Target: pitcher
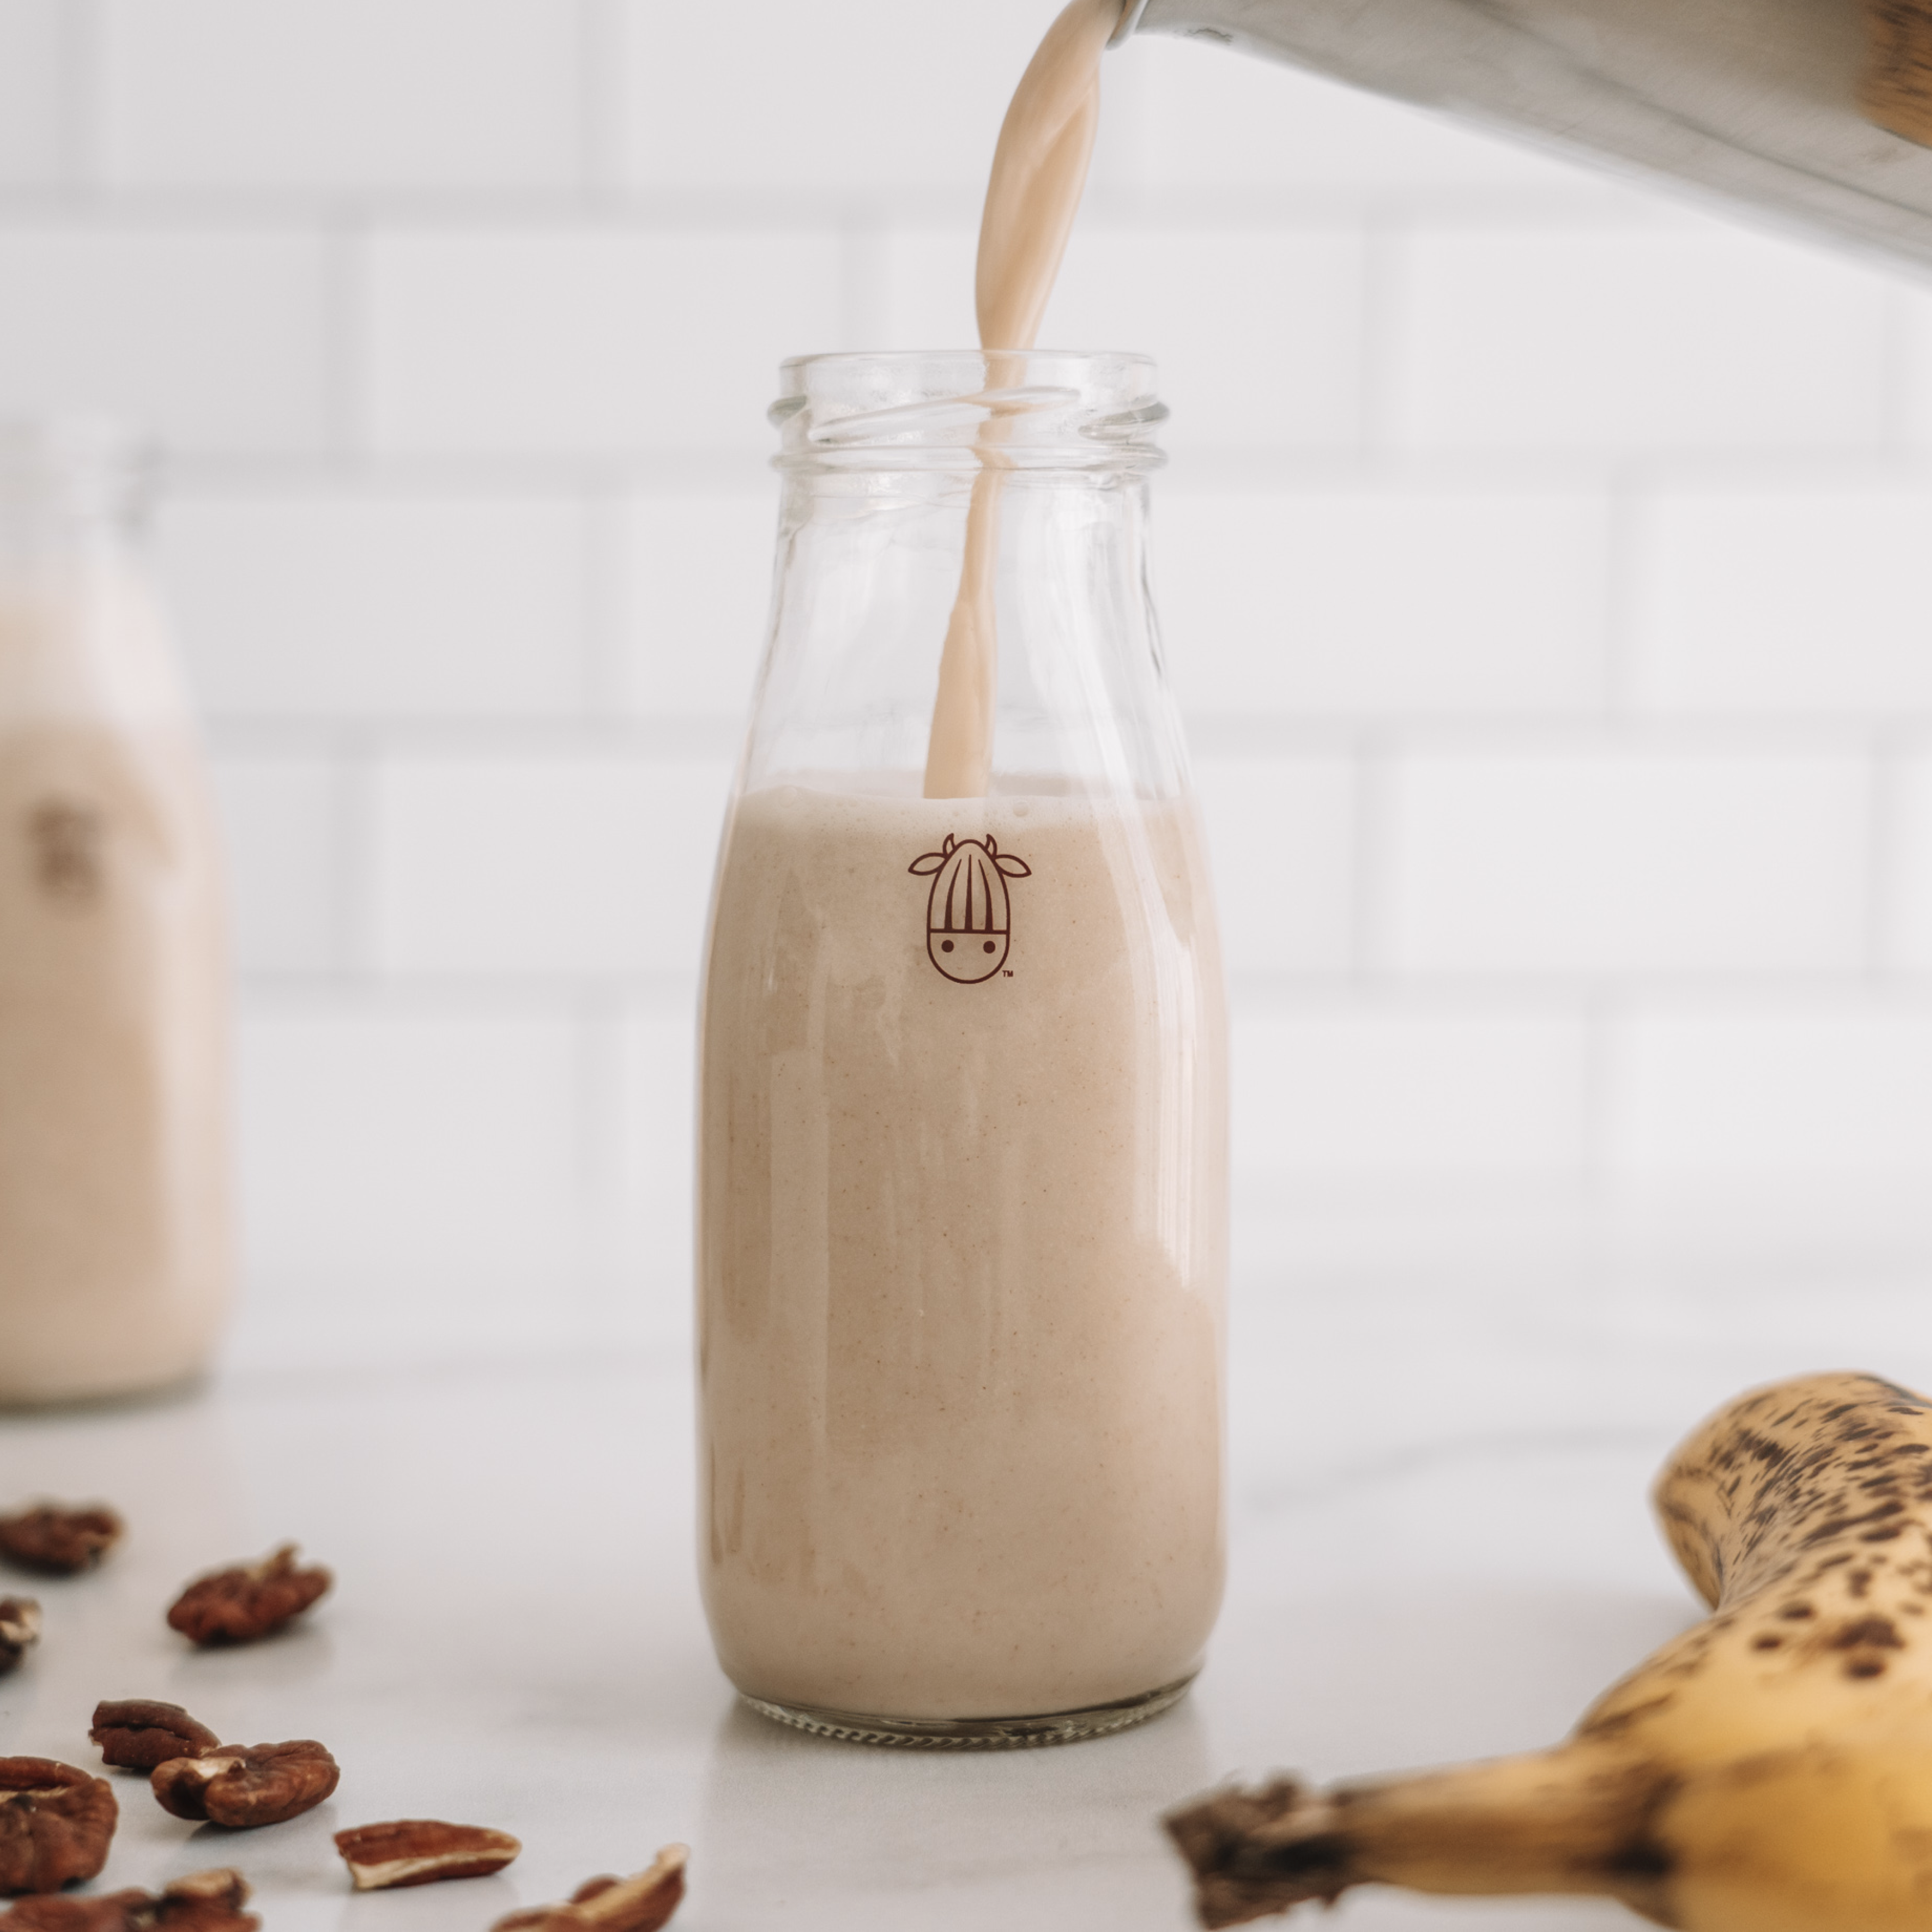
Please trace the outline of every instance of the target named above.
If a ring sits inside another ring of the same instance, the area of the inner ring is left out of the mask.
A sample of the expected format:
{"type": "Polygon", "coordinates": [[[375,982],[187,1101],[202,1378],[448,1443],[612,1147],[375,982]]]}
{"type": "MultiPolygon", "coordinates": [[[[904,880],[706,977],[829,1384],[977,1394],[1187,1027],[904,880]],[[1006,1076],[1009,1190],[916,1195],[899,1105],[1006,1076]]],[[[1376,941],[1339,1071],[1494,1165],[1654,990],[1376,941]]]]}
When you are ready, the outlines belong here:
{"type": "Polygon", "coordinates": [[[1813,230],[1920,263],[1932,262],[1932,0],[1129,0],[1116,40],[1136,30],[1198,35],[1292,60],[1358,86],[1528,133],[1554,146],[1619,158],[1766,209],[1813,230]]]}

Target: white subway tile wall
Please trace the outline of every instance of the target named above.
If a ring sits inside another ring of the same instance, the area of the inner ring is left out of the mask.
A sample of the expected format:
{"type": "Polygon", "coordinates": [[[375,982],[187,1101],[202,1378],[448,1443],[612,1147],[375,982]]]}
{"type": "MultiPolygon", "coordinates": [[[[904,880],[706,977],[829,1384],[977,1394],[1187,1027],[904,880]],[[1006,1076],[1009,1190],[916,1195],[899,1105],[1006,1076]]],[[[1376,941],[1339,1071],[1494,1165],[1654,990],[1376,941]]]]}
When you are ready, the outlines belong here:
{"type": "Polygon", "coordinates": [[[716,835],[729,790],[729,765],[572,749],[546,754],[398,754],[376,775],[374,805],[374,968],[379,974],[616,980],[652,972],[690,982],[698,968],[716,835]]]}
{"type": "Polygon", "coordinates": [[[741,719],[749,706],[774,574],[775,503],[770,483],[728,493],[686,487],[634,496],[623,505],[624,604],[618,627],[622,642],[622,688],[628,707],[645,717],[692,719],[741,719]]]}
{"type": "Polygon", "coordinates": [[[0,184],[10,187],[50,182],[60,178],[64,158],[65,136],[62,110],[70,52],[67,8],[62,0],[12,0],[0,10],[0,184]]]}
{"type": "Polygon", "coordinates": [[[1690,713],[1895,718],[1932,708],[1932,602],[1921,594],[1924,545],[1932,528],[1932,489],[1912,482],[1832,476],[1814,463],[1809,474],[1686,483],[1654,490],[1643,505],[1631,613],[1632,679],[1640,702],[1663,710],[1690,713]]]}
{"type": "Polygon", "coordinates": [[[1384,867],[1372,929],[1390,970],[1418,977],[1477,973],[1501,976],[1856,973],[1865,952],[1871,785],[1864,762],[1846,753],[1706,746],[1604,746],[1588,738],[1537,747],[1415,748],[1383,774],[1384,867]]]}
{"type": "Polygon", "coordinates": [[[1400,250],[1393,274],[1388,422],[1397,446],[1415,449],[1624,452],[1663,456],[1697,452],[1868,448],[1884,437],[1887,288],[1881,275],[1795,244],[1685,217],[1674,223],[1537,224],[1522,227],[1432,224],[1400,250]]]}
{"type": "Polygon", "coordinates": [[[1315,995],[1284,1013],[1255,998],[1242,1011],[1234,1063],[1233,1139],[1237,1175],[1264,1180],[1272,1176],[1557,1178],[1574,1175],[1586,1155],[1589,1052],[1585,1021],[1544,1000],[1459,1010],[1426,997],[1336,998],[1315,995]]]}
{"type": "Polygon", "coordinates": [[[340,254],[326,234],[214,218],[202,225],[118,212],[97,216],[91,206],[66,216],[56,203],[24,208],[0,224],[0,407],[12,412],[47,408],[111,410],[148,425],[181,451],[314,459],[328,445],[331,352],[340,254]]]}
{"type": "Polygon", "coordinates": [[[587,694],[588,520],[583,504],[562,494],[468,496],[363,490],[300,490],[184,499],[166,506],[160,542],[184,652],[201,704],[212,717],[292,720],[581,717],[587,694]]]}
{"type": "MultiPolygon", "coordinates": [[[[775,504],[764,408],[784,353],[969,340],[974,222],[999,114],[1055,0],[744,0],[730,8],[592,0],[0,0],[0,410],[107,406],[152,424],[172,453],[158,545],[209,733],[236,883],[243,1172],[251,1292],[244,1352],[313,1353],[358,1306],[398,1338],[676,1337],[685,1325],[695,971],[718,816],[761,640],[775,504]]],[[[1174,413],[1156,515],[1166,656],[1190,722],[1224,908],[1237,1039],[1236,1159],[1244,1184],[1711,1183],[1923,1174],[1932,1160],[1932,610],[1920,562],[1932,515],[1932,297],[1906,279],[1420,112],[1214,48],[1150,37],[1111,56],[1096,176],[1046,337],[1154,351],[1174,413]]]]}
{"type": "Polygon", "coordinates": [[[345,877],[343,797],[346,780],[338,760],[319,751],[259,752],[223,753],[214,760],[212,775],[230,878],[232,950],[236,965],[243,976],[326,975],[342,965],[345,877]]]}
{"type": "Polygon", "coordinates": [[[315,5],[272,0],[100,0],[95,69],[100,178],[116,188],[334,190],[574,189],[581,180],[580,16],[550,0],[344,0],[315,5]]]}
{"type": "MultiPolygon", "coordinates": [[[[1337,226],[1309,224],[1296,231],[1246,226],[1202,232],[1198,226],[1112,221],[1098,213],[1082,224],[1070,245],[1047,324],[1053,340],[1085,348],[1128,347],[1155,356],[1162,367],[1163,397],[1174,412],[1163,437],[1171,450],[1348,450],[1360,444],[1366,266],[1363,237],[1337,226]],[[1213,357],[1196,356],[1190,345],[1213,340],[1213,357]]],[[[976,339],[972,295],[976,229],[966,224],[946,230],[898,230],[887,241],[881,346],[909,347],[970,343],[976,339]]]]}
{"type": "Polygon", "coordinates": [[[1169,488],[1159,507],[1158,589],[1174,685],[1184,706],[1203,717],[1258,711],[1297,718],[1538,716],[1598,710],[1606,686],[1611,517],[1608,493],[1558,484],[1538,490],[1414,486],[1396,477],[1229,490],[1169,488]]]}
{"type": "Polygon", "coordinates": [[[783,355],[843,347],[842,242],[836,228],[759,227],[694,234],[604,220],[543,229],[468,226],[459,232],[420,230],[374,236],[366,248],[366,430],[374,449],[386,454],[614,457],[646,452],[763,452],[770,438],[763,413],[783,355]]]}

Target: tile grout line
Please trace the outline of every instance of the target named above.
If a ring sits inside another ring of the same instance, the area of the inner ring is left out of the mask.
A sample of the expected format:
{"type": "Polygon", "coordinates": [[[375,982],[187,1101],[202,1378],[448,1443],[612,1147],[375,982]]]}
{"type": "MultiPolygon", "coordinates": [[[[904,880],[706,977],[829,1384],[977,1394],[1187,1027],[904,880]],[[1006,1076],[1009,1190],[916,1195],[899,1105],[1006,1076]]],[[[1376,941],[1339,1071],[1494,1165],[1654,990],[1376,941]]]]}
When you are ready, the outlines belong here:
{"type": "Polygon", "coordinates": [[[609,988],[592,986],[579,992],[573,1003],[577,1052],[576,1178],[583,1228],[587,1238],[586,1274],[593,1281],[614,1277],[622,1268],[623,1251],[625,1105],[624,1033],[627,1010],[624,996],[609,988]]]}
{"type": "Polygon", "coordinates": [[[322,331],[324,363],[324,440],[332,454],[351,462],[362,455],[374,440],[370,415],[368,312],[370,279],[370,238],[362,216],[345,213],[326,225],[322,230],[325,255],[322,331]]]}
{"type": "Polygon", "coordinates": [[[628,645],[635,626],[627,580],[627,548],[625,526],[628,512],[626,500],[607,490],[586,491],[578,501],[583,532],[584,606],[580,622],[580,679],[584,709],[594,718],[632,723],[628,645]]]}
{"type": "Polygon", "coordinates": [[[1365,458],[1388,457],[1396,452],[1391,430],[1400,400],[1396,350],[1402,320],[1397,312],[1401,298],[1402,259],[1409,240],[1408,225],[1399,217],[1381,212],[1364,219],[1358,230],[1362,248],[1360,292],[1361,344],[1358,370],[1357,433],[1360,450],[1365,458]]]}
{"type": "MultiPolygon", "coordinates": [[[[1375,1000],[1448,1015],[1492,1017],[1514,1010],[1546,1012],[1555,1006],[1574,1009],[1596,997],[1708,1006],[1745,996],[1757,1003],[1841,1004],[1871,989],[1864,974],[1834,971],[1665,973],[1510,974],[1500,970],[1382,974],[1365,986],[1345,968],[1234,968],[1228,976],[1234,998],[1256,1012],[1353,1006],[1375,1000]]],[[[519,968],[402,969],[357,982],[357,989],[398,998],[550,1000],[572,998],[588,989],[638,999],[685,1000],[694,997],[692,971],[595,964],[544,970],[519,968]]],[[[1889,976],[1882,990],[1888,1004],[1932,1014],[1932,969],[1912,969],[1889,976]]],[[[339,986],[328,974],[280,968],[250,969],[250,982],[265,988],[290,990],[339,986]]]]}
{"type": "Polygon", "coordinates": [[[1641,717],[1636,665],[1636,617],[1642,510],[1634,479],[1619,466],[1610,471],[1605,492],[1605,544],[1600,644],[1603,656],[1600,702],[1606,721],[1641,717]]]}
{"type": "Polygon", "coordinates": [[[1912,454],[1912,440],[1907,430],[1913,370],[1912,334],[1908,310],[1910,296],[1906,289],[1894,284],[1886,286],[1882,313],[1878,389],[1881,444],[1889,453],[1908,456],[1912,454]]]}
{"type": "Polygon", "coordinates": [[[103,28],[98,0],[65,0],[61,12],[61,176],[64,182],[85,202],[98,193],[104,169],[101,58],[103,28]]]}
{"type": "Polygon", "coordinates": [[[886,345],[890,327],[889,223],[875,208],[854,206],[846,211],[840,226],[839,311],[842,346],[849,350],[873,350],[886,345]]]}
{"type": "Polygon", "coordinates": [[[1347,975],[1358,990],[1375,986],[1385,974],[1388,883],[1384,876],[1388,866],[1388,747],[1373,736],[1363,736],[1352,746],[1352,801],[1349,878],[1351,894],[1347,975]]]}
{"type": "Polygon", "coordinates": [[[624,114],[621,76],[629,25],[616,11],[616,0],[576,0],[578,149],[578,187],[586,208],[596,208],[622,190],[624,172],[624,114]]]}
{"type": "Polygon", "coordinates": [[[379,983],[376,890],[380,861],[376,794],[380,758],[378,742],[365,731],[351,734],[338,752],[337,788],[338,846],[333,893],[337,932],[334,961],[337,972],[347,986],[368,986],[379,983]]]}
{"type": "Polygon", "coordinates": [[[658,1017],[688,1016],[698,998],[694,971],[592,970],[540,974],[508,971],[461,974],[405,972],[349,980],[332,970],[256,968],[247,968],[238,976],[248,996],[267,1006],[304,1008],[320,1005],[349,1010],[508,1015],[578,1010],[590,1000],[616,1011],[658,1017]]]}
{"type": "Polygon", "coordinates": [[[1582,1011],[1583,1031],[1583,1115],[1580,1153],[1585,1185],[1596,1196],[1604,1196],[1616,1181],[1617,1064],[1626,1017],[1624,995],[1619,988],[1600,985],[1585,993],[1582,1011]]]}
{"type": "Polygon", "coordinates": [[[1870,746],[1868,769],[1868,818],[1862,947],[1866,975],[1881,989],[1889,986],[1900,977],[1900,946],[1903,890],[1904,834],[1900,820],[1904,774],[1901,766],[1906,752],[1888,733],[1876,734],[1870,746]]]}

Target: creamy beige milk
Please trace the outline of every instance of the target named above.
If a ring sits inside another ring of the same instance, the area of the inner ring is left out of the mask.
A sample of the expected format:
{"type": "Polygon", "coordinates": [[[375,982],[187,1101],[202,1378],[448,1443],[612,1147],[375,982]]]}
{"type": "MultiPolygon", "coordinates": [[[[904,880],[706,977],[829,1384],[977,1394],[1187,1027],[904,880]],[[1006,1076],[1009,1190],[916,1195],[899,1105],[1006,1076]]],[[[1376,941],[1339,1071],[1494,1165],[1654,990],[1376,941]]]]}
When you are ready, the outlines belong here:
{"type": "Polygon", "coordinates": [[[176,1381],[203,1364],[216,1335],[230,1290],[225,962],[218,866],[202,780],[154,612],[138,580],[85,568],[0,584],[0,1401],[20,1402],[113,1394],[176,1381]]]}
{"type": "MultiPolygon", "coordinates": [[[[1034,347],[1081,200],[1099,122],[1100,59],[1122,14],[1124,0],[1073,0],[1055,20],[1022,77],[1001,126],[982,214],[976,275],[976,316],[982,349],[1019,350],[1034,347]]],[[[997,422],[982,436],[982,468],[970,495],[961,584],[944,644],[923,791],[928,797],[979,797],[988,790],[998,656],[993,599],[1000,481],[997,422]]],[[[999,391],[1015,379],[996,357],[988,367],[988,387],[999,391]]]]}
{"type": "Polygon", "coordinates": [[[740,1689],[774,1700],[898,1718],[977,1718],[1070,1710],[1136,1696],[1188,1676],[1198,1664],[1222,1592],[1221,1304],[1226,1177],[1224,1032],[1219,964],[1192,807],[1048,794],[950,800],[786,785],[743,796],[728,829],[714,914],[702,1034],[700,1258],[703,1586],[721,1661],[740,1689]]]}

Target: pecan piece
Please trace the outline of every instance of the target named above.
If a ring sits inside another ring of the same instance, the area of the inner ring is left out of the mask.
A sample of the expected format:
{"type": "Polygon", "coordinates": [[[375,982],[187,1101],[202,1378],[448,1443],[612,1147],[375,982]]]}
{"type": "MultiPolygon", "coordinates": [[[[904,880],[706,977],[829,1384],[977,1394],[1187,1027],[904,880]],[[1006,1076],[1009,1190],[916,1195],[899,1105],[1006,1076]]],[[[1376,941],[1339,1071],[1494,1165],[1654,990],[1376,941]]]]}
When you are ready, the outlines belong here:
{"type": "Polygon", "coordinates": [[[0,1915],[0,1932],[258,1932],[260,1919],[241,1910],[250,1889],[238,1871],[219,1869],[197,1874],[169,1884],[158,1897],[136,1888],[91,1898],[52,1895],[27,1898],[0,1915]]]}
{"type": "Polygon", "coordinates": [[[103,1868],[118,1820],[118,1806],[109,1784],[85,1771],[44,1758],[0,1757],[0,1894],[53,1892],[72,1882],[93,1878],[103,1868]]]}
{"type": "Polygon", "coordinates": [[[178,1757],[158,1766],[151,1774],[151,1788],[164,1808],[178,1817],[241,1829],[281,1822],[311,1809],[332,1794],[339,1781],[339,1766],[324,1746],[311,1739],[248,1747],[226,1746],[198,1756],[178,1757]]]}
{"type": "Polygon", "coordinates": [[[175,1703],[149,1700],[102,1700],[96,1707],[89,1735],[109,1766],[150,1773],[159,1765],[178,1758],[197,1756],[219,1746],[219,1737],[175,1703]]]}
{"type": "Polygon", "coordinates": [[[232,1868],[214,1868],[190,1875],[168,1884],[153,1904],[152,1924],[169,1932],[259,1932],[260,1918],[241,1909],[250,1897],[250,1887],[241,1873],[232,1868]]]}
{"type": "Polygon", "coordinates": [[[0,1518],[0,1555],[18,1566],[49,1574],[70,1575],[94,1566],[122,1536],[124,1526],[118,1513],[104,1504],[70,1505],[47,1502],[0,1518]]]}
{"type": "Polygon", "coordinates": [[[512,1913],[497,1921],[491,1932],[656,1932],[669,1920],[684,1894],[688,1847],[674,1844],[660,1850],[651,1868],[626,1880],[605,1875],[585,1882],[568,1902],[512,1913]]]}
{"type": "Polygon", "coordinates": [[[0,1676],[4,1676],[17,1666],[28,1649],[39,1640],[41,1626],[40,1607],[33,1599],[0,1596],[0,1676]]]}
{"type": "Polygon", "coordinates": [[[494,1874],[512,1862],[522,1850],[519,1840],[501,1831],[431,1820],[406,1820],[374,1824],[337,1832],[334,1840],[358,1891],[393,1888],[494,1874]]]}
{"type": "Polygon", "coordinates": [[[152,1904],[149,1894],[136,1888],[86,1898],[55,1894],[25,1898],[0,1914],[0,1932],[134,1932],[138,1915],[152,1904]]]}
{"type": "Polygon", "coordinates": [[[298,1545],[283,1544],[258,1564],[238,1565],[204,1576],[188,1586],[167,1612],[167,1623],[200,1646],[245,1643],[270,1634],[304,1611],[328,1591],[334,1581],[329,1570],[318,1566],[301,1570],[295,1566],[298,1545]]]}

